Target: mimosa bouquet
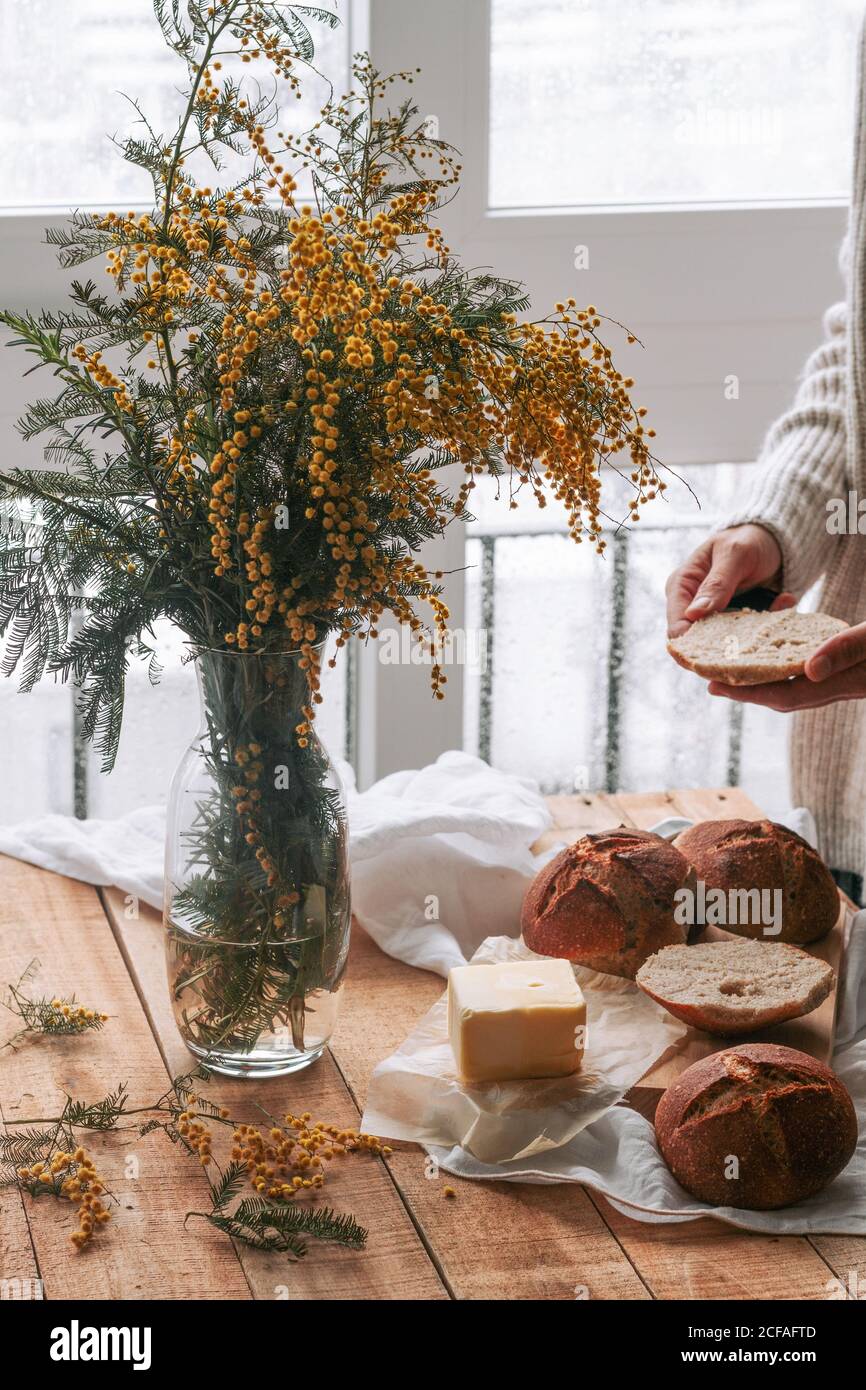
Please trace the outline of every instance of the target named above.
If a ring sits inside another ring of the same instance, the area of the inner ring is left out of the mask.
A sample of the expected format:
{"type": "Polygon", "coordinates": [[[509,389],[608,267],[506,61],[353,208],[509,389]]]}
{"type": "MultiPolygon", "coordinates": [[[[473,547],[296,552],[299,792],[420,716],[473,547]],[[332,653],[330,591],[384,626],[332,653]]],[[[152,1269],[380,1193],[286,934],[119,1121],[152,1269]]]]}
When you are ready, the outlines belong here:
{"type": "Polygon", "coordinates": [[[343,969],[348,905],[340,798],[314,729],[323,642],[376,639],[383,615],[392,615],[430,648],[433,695],[442,698],[444,675],[435,656],[448,622],[440,575],[418,562],[417,549],[467,512],[477,477],[493,474],[513,507],[521,490],[562,503],[572,536],[603,550],[600,515],[603,466],[624,464],[633,488],[630,517],[658,488],[647,432],[600,333],[600,314],[569,299],[540,321],[525,321],[528,302],[522,285],[463,267],[444,242],[436,214],[458,183],[457,153],[432,134],[409,99],[388,100],[412,74],[382,77],[364,55],[355,59],[351,94],[326,101],[315,127],[299,138],[281,116],[281,93],[292,95],[315,53],[309,25],[335,22],[327,11],[255,0],[155,1],[156,19],[188,75],[185,107],[170,138],[143,124],[122,152],[153,179],[153,208],[146,212],[79,213],[48,237],[69,269],[104,256],[109,283],[74,280],[68,311],[0,318],[58,381],[55,393],[32,404],[20,425],[25,439],[45,433],[47,470],[7,472],[0,477],[0,500],[17,518],[4,532],[0,565],[0,621],[6,672],[20,671],[25,689],[49,672],[76,682],[85,733],[96,740],[110,771],[120,736],[128,662],[156,659],[154,625],[166,617],[184,632],[199,666],[206,719],[175,826],[175,881],[167,884],[168,926],[177,935],[172,986],[186,1038],[201,1054],[255,1053],[263,1037],[288,1027],[295,1049],[303,1050],[313,994],[335,989],[343,969]],[[246,156],[244,177],[226,182],[220,172],[246,156]],[[196,172],[203,156],[211,161],[213,184],[196,172]]]}

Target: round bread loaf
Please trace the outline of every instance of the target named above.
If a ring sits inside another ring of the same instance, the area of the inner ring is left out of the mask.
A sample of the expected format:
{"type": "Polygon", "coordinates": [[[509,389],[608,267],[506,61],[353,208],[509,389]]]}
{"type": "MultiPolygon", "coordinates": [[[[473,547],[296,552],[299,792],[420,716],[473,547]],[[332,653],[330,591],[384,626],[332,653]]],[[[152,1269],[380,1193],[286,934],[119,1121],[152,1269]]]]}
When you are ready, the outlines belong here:
{"type": "Polygon", "coordinates": [[[635,979],[640,988],[673,1015],[692,1026],[722,1036],[738,1036],[811,1012],[829,995],[836,975],[829,964],[791,944],[745,940],[728,940],[664,948],[644,962],[635,979]]]}
{"type": "Polygon", "coordinates": [[[666,945],[685,943],[687,927],[675,919],[675,895],[680,888],[693,886],[694,874],[685,858],[671,843],[652,833],[625,828],[587,835],[568,847],[540,871],[527,892],[522,910],[522,930],[526,946],[540,954],[565,958],[590,969],[633,979],[646,958],[666,945]]]}
{"type": "Polygon", "coordinates": [[[825,614],[802,612],[790,608],[776,611],[730,610],[712,614],[691,624],[684,634],[668,641],[668,651],[680,665],[707,679],[731,685],[753,685],[784,680],[803,674],[808,659],[828,640],[848,626],[845,621],[825,614]]]}
{"type": "Polygon", "coordinates": [[[662,1096],[655,1115],[655,1130],[660,1152],[677,1181],[696,1198],[713,1205],[758,1210],[772,1209],[798,1202],[821,1190],[841,1172],[855,1151],[858,1133],[856,1114],[847,1089],[828,1067],[796,1049],[766,1044],[744,1044],[715,1053],[690,1066],[662,1096]]]}
{"type": "Polygon", "coordinates": [[[840,913],[839,897],[833,878],[817,852],[795,832],[768,820],[715,820],[702,822],[681,833],[673,842],[694,867],[697,879],[703,881],[707,889],[721,889],[727,896],[726,920],[712,923],[735,935],[802,945],[820,939],[832,929],[840,913]],[[761,920],[761,903],[754,894],[780,890],[781,899],[764,898],[766,906],[780,902],[780,922],[761,920]]]}

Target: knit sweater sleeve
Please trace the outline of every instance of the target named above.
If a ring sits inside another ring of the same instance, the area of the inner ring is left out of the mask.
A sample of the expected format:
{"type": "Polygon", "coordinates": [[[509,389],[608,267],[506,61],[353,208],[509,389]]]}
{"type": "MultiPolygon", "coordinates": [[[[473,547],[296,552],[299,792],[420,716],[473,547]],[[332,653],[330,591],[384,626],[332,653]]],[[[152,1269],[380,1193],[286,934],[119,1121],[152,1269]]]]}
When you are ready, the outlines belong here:
{"type": "Polygon", "coordinates": [[[724,522],[727,527],[755,522],[774,534],[783,555],[782,585],[799,596],[820,577],[827,565],[836,538],[827,528],[829,498],[845,497],[849,486],[847,475],[847,309],[843,302],[830,309],[824,319],[825,341],[808,359],[792,408],[771,427],[755,469],[759,477],[746,507],[724,522]]]}

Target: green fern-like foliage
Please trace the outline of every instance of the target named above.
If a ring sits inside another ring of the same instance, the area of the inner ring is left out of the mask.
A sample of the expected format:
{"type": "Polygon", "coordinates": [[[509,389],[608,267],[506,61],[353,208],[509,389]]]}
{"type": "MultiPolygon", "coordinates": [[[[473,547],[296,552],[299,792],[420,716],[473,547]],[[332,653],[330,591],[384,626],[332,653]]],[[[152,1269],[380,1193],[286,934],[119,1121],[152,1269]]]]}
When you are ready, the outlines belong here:
{"type": "Polygon", "coordinates": [[[412,605],[437,600],[438,580],[410,562],[415,551],[466,510],[475,472],[507,473],[542,497],[543,459],[552,471],[562,428],[570,473],[555,483],[578,531],[596,534],[594,478],[599,460],[627,447],[641,470],[634,497],[643,501],[652,472],[640,424],[596,335],[597,317],[550,320],[551,350],[566,341],[587,355],[564,373],[543,419],[544,360],[513,324],[529,303],[521,284],[465,268],[442,244],[430,219],[454,188],[458,167],[448,145],[431,135],[410,100],[389,111],[381,100],[392,84],[359,59],[351,98],[328,101],[314,130],[299,139],[276,130],[281,112],[273,87],[216,70],[241,56],[268,62],[291,93],[314,54],[313,30],[336,17],[315,7],[223,0],[215,5],[155,0],[155,18],[188,75],[185,106],[171,136],[155,130],[133,101],[140,128],[120,152],[151,176],[155,206],[146,216],[79,214],[47,235],[68,270],[108,256],[113,289],[102,292],[91,279],[73,279],[68,310],[32,314],[0,313],[12,342],[53,375],[57,389],[31,405],[18,425],[25,439],[44,437],[47,469],[0,474],[4,543],[0,553],[0,635],[7,637],[3,669],[28,689],[48,671],[75,680],[81,690],[85,732],[99,742],[107,770],[117,754],[128,660],[153,660],[153,625],[162,617],[179,625],[195,647],[224,648],[229,637],[260,651],[372,630],[388,608],[421,632],[412,605]],[[373,332],[371,350],[357,366],[350,347],[356,327],[317,290],[308,306],[293,294],[306,278],[309,234],[326,226],[332,267],[322,289],[335,286],[373,332]],[[362,529],[340,549],[314,462],[322,444],[321,396],[334,394],[333,486],[339,515],[351,515],[340,499],[363,499],[362,529]],[[190,171],[205,158],[218,179],[226,154],[248,156],[249,176],[235,187],[204,187],[190,171]],[[264,520],[270,579],[283,604],[262,603],[262,574],[250,563],[249,526],[264,520]],[[220,505],[213,482],[238,431],[238,414],[253,424],[220,505]],[[249,325],[239,380],[226,381],[235,331],[249,325]],[[455,463],[468,473],[457,497],[438,479],[455,463]],[[309,209],[284,171],[312,185],[309,209]],[[264,303],[278,313],[273,327],[257,323],[264,303]],[[300,312],[317,314],[315,329],[300,328],[300,312]],[[221,536],[227,543],[215,567],[213,545],[221,536]],[[499,412],[497,427],[478,429],[499,412]]]}
{"type": "Polygon", "coordinates": [[[34,997],[25,991],[38,968],[38,961],[33,959],[16,983],[8,985],[5,997],[0,1000],[5,1009],[19,1019],[22,1025],[15,1034],[1,1045],[15,1048],[21,1040],[32,1034],[54,1037],[73,1036],[87,1032],[102,1030],[108,1015],[79,1003],[74,996],[50,996],[34,997]]]}
{"type": "MultiPolygon", "coordinates": [[[[116,295],[99,292],[93,280],[73,280],[70,310],[32,314],[0,313],[13,346],[25,349],[59,381],[59,391],[32,403],[18,425],[24,440],[44,436],[47,471],[13,470],[0,476],[0,503],[8,520],[0,562],[0,635],[6,636],[3,669],[28,690],[48,671],[79,685],[84,732],[101,746],[105,771],[115,762],[129,659],[153,660],[153,628],[161,617],[176,623],[196,647],[223,648],[226,634],[244,620],[254,585],[242,571],[215,576],[210,540],[208,462],[235,424],[224,407],[218,362],[225,311],[243,308],[243,280],[224,276],[222,297],[209,300],[201,291],[228,263],[229,238],[244,238],[259,284],[278,296],[291,232],[288,211],[263,200],[263,167],[252,157],[249,182],[256,198],[225,200],[234,190],[216,190],[200,203],[205,218],[225,223],[196,254],[182,257],[190,288],[167,318],[152,285],[136,288],[127,269],[115,277],[116,295]],[[183,438],[192,485],[179,492],[170,469],[166,440],[183,438]],[[88,369],[79,349],[109,357],[123,396],[88,369]],[[159,360],[157,373],[143,365],[151,353],[159,360]]],[[[219,171],[225,151],[249,152],[251,128],[276,122],[277,104],[265,95],[239,106],[251,85],[226,80],[217,103],[204,109],[195,100],[214,55],[245,40],[266,9],[264,31],[291,51],[296,66],[312,62],[314,47],[309,25],[335,23],[334,15],[314,8],[265,6],[231,0],[210,17],[204,4],[154,6],[167,41],[189,69],[189,103],[169,141],[145,125],[142,133],[122,144],[122,154],[151,174],[156,205],[143,230],[81,212],[48,235],[66,269],[109,255],[132,261],[143,236],[157,257],[178,252],[179,237],[172,220],[184,189],[183,166],[205,154],[219,171]]],[[[351,605],[316,616],[317,601],[332,592],[338,567],[325,546],[321,522],[309,524],[310,483],[297,465],[314,432],[309,416],[301,410],[274,420],[256,446],[254,466],[236,500],[236,512],[280,514],[269,534],[277,571],[286,582],[301,580],[316,639],[362,621],[351,605]]],[[[331,102],[322,117],[338,126],[335,146],[346,167],[338,186],[326,163],[312,172],[319,200],[335,201],[358,177],[355,214],[369,216],[416,180],[414,173],[380,186],[370,172],[412,134],[414,165],[442,145],[425,137],[412,107],[376,124],[363,107],[344,117],[331,102]]],[[[410,554],[442,529],[428,495],[408,496],[404,514],[396,514],[392,492],[374,487],[371,445],[388,443],[381,407],[371,416],[369,391],[344,400],[340,419],[346,468],[354,487],[369,500],[370,533],[383,559],[410,554]]],[[[457,325],[502,334],[501,314],[526,307],[522,289],[484,275],[472,277],[455,263],[434,273],[429,290],[450,305],[457,325]]],[[[234,407],[290,403],[303,396],[306,361],[290,336],[262,352],[234,407]]],[[[399,443],[407,478],[442,470],[457,460],[455,454],[412,430],[399,443]]],[[[431,259],[406,249],[390,269],[421,276],[431,259]]],[[[407,578],[399,585],[401,600],[432,592],[428,581],[407,578]]],[[[419,341],[416,370],[422,375],[442,369],[419,341]]],[[[296,646],[276,627],[255,645],[296,646]]],[[[364,68],[363,81],[372,100],[375,76],[364,68]]],[[[312,162],[303,140],[297,153],[312,162]]],[[[389,602],[384,586],[376,602],[389,602]]]]}
{"type": "Polygon", "coordinates": [[[264,1251],[284,1253],[296,1259],[302,1258],[308,1251],[307,1237],[356,1249],[362,1249],[366,1243],[367,1232],[351,1215],[339,1213],[324,1207],[313,1208],[279,1204],[258,1198],[249,1198],[241,1201],[230,1215],[217,1209],[205,1217],[216,1229],[250,1247],[264,1251]]]}
{"type": "Polygon", "coordinates": [[[54,1130],[29,1127],[0,1135],[0,1187],[16,1186],[18,1170],[44,1159],[50,1152],[54,1135],[54,1130]]]}
{"type": "Polygon", "coordinates": [[[108,1131],[114,1128],[127,1109],[128,1096],[126,1083],[121,1083],[116,1089],[96,1102],[88,1102],[68,1097],[64,1113],[64,1121],[67,1126],[92,1130],[108,1131]]]}
{"type": "Polygon", "coordinates": [[[335,17],[315,7],[249,0],[154,0],[155,18],[188,77],[176,129],[155,131],[133,99],[138,126],[120,153],[151,178],[154,202],[149,213],[78,213],[47,237],[70,273],[104,258],[109,287],[73,277],[68,308],[40,313],[0,312],[11,342],[52,378],[52,391],[31,404],[18,424],[24,440],[45,440],[45,468],[0,473],[0,636],[4,641],[2,670],[28,690],[47,673],[75,683],[83,730],[112,769],[121,736],[129,662],[141,659],[158,680],[154,627],[165,618],[183,631],[202,671],[208,732],[200,754],[207,787],[184,834],[188,862],[179,882],[169,885],[173,991],[180,1024],[197,1050],[251,1049],[262,1032],[288,1026],[297,1047],[303,1046],[307,995],[339,985],[348,919],[342,810],[313,730],[323,641],[376,638],[383,615],[393,614],[429,652],[433,693],[444,697],[437,643],[448,629],[441,579],[415,558],[420,547],[467,513],[478,474],[503,478],[503,494],[555,495],[565,507],[572,534],[601,548],[600,469],[630,458],[634,514],[659,488],[641,415],[598,332],[602,318],[569,302],[536,323],[517,322],[529,306],[521,284],[464,267],[445,244],[436,217],[459,181],[456,155],[362,54],[354,60],[352,93],[327,100],[313,129],[299,137],[280,129],[280,93],[293,96],[315,53],[314,31],[335,17]],[[239,654],[249,663],[242,679],[220,662],[239,654]],[[259,780],[248,786],[248,749],[255,744],[259,780]],[[231,183],[238,159],[246,159],[246,177],[231,183]],[[295,652],[296,676],[279,665],[295,652]]]}

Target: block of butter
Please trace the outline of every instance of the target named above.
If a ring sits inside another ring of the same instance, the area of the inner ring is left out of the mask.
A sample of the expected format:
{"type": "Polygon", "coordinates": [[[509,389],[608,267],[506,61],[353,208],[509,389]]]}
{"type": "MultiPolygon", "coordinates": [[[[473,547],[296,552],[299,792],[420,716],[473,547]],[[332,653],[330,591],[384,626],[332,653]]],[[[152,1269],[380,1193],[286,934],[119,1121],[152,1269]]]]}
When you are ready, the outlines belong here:
{"type": "Polygon", "coordinates": [[[584,1047],[587,1007],[568,960],[551,959],[462,966],[451,969],[448,982],[448,1023],[450,1040],[460,1078],[470,1083],[564,1076],[579,1070],[584,1047]]]}

